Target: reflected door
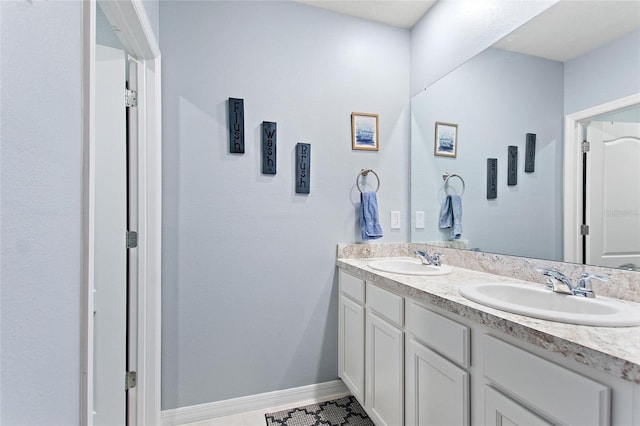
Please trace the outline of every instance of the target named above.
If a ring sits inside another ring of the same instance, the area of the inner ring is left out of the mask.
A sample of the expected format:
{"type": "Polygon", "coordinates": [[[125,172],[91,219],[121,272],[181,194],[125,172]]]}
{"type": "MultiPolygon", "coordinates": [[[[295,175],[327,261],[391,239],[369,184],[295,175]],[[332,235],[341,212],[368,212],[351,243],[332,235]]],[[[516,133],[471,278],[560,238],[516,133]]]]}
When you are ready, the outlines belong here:
{"type": "Polygon", "coordinates": [[[640,266],[640,124],[636,123],[608,122],[592,122],[587,129],[587,139],[590,143],[590,151],[587,156],[587,168],[585,198],[586,202],[586,217],[589,228],[589,234],[586,238],[586,263],[611,267],[620,267],[624,265],[640,266]]]}

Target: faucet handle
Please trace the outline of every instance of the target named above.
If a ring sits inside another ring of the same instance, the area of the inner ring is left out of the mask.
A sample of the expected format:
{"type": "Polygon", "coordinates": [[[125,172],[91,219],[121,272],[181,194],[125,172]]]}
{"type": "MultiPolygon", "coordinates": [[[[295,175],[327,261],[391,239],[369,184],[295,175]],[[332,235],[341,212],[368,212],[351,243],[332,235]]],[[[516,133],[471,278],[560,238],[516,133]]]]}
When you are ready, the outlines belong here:
{"type": "Polygon", "coordinates": [[[553,282],[551,278],[552,271],[556,270],[553,268],[549,268],[535,267],[536,271],[539,272],[548,277],[546,284],[546,287],[551,289],[554,287],[553,282]]]}
{"type": "Polygon", "coordinates": [[[443,253],[437,252],[431,256],[432,264],[435,266],[439,266],[441,265],[441,261],[440,258],[445,256],[443,253]]]}
{"type": "Polygon", "coordinates": [[[579,288],[591,289],[591,286],[590,279],[596,279],[605,282],[610,280],[607,276],[598,275],[585,272],[580,275],[580,277],[578,281],[578,288],[579,288]]]}
{"type": "Polygon", "coordinates": [[[590,279],[596,279],[602,281],[609,281],[609,278],[605,276],[592,274],[586,272],[581,274],[576,287],[574,290],[574,295],[579,295],[590,298],[594,298],[595,294],[592,289],[590,279]]]}
{"type": "Polygon", "coordinates": [[[602,281],[609,281],[609,278],[606,276],[588,273],[586,272],[585,272],[581,274],[580,278],[583,279],[592,279],[590,278],[596,279],[602,281]]]}

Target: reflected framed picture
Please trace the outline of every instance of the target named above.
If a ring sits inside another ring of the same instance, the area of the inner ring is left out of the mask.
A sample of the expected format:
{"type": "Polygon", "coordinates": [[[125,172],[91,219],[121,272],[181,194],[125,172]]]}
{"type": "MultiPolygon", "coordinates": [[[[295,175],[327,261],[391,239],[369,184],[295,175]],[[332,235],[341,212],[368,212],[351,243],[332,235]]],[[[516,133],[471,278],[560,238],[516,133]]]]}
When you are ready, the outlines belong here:
{"type": "Polygon", "coordinates": [[[352,126],[352,150],[367,150],[378,151],[379,147],[378,114],[352,112],[351,116],[352,126]]]}
{"type": "Polygon", "coordinates": [[[458,126],[457,124],[441,122],[436,122],[435,127],[434,154],[436,156],[453,157],[454,159],[457,155],[457,140],[458,126]]]}

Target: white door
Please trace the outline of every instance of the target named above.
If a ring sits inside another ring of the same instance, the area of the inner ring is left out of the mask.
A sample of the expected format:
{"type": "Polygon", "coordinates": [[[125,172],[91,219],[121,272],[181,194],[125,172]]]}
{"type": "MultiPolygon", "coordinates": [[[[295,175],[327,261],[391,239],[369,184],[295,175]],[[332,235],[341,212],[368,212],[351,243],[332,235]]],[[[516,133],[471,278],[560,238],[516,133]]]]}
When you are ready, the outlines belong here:
{"type": "Polygon", "coordinates": [[[406,348],[406,425],[469,426],[469,373],[440,356],[412,338],[408,338],[406,348]]]}
{"type": "MultiPolygon", "coordinates": [[[[127,203],[127,230],[138,232],[138,205],[138,159],[138,121],[137,100],[136,107],[126,108],[127,132],[127,188],[128,192],[127,203]]],[[[138,326],[137,307],[139,303],[138,286],[138,252],[136,248],[128,249],[127,264],[128,273],[127,282],[127,296],[128,300],[127,307],[127,371],[138,371],[138,326]]],[[[127,418],[129,426],[138,424],[138,387],[131,387],[127,391],[127,418]]],[[[129,55],[128,60],[128,71],[127,88],[136,93],[138,92],[138,62],[129,55]]]]}
{"type": "Polygon", "coordinates": [[[366,316],[366,326],[365,345],[366,349],[365,366],[365,408],[375,424],[379,426],[396,426],[404,424],[404,386],[403,382],[404,370],[404,345],[403,332],[375,314],[367,311],[366,316]]]}
{"type": "Polygon", "coordinates": [[[364,396],[365,342],[365,311],[363,307],[345,296],[341,294],[339,304],[339,376],[359,402],[364,406],[364,396]]]}
{"type": "Polygon", "coordinates": [[[586,208],[586,222],[589,226],[589,234],[586,238],[586,263],[611,267],[619,267],[626,264],[634,264],[640,266],[640,123],[608,122],[592,122],[587,129],[587,139],[590,143],[590,151],[587,155],[586,208]]]}
{"type": "Polygon", "coordinates": [[[126,123],[124,99],[125,81],[125,53],[117,49],[96,45],[95,129],[95,236],[94,319],[94,380],[93,425],[124,425],[126,421],[125,377],[126,365],[126,283],[127,276],[126,259],[127,194],[126,179],[126,123]]]}

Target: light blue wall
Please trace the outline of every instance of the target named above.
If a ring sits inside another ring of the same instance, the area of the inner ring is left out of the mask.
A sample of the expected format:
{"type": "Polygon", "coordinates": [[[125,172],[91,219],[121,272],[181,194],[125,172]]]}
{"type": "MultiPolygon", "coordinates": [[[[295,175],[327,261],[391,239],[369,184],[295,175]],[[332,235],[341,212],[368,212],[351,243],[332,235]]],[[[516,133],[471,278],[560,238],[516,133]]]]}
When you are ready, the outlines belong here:
{"type": "Polygon", "coordinates": [[[633,94],[640,93],[640,30],[636,30],[601,47],[565,63],[565,113],[570,114],[617,99],[633,94]]]}
{"type": "Polygon", "coordinates": [[[360,198],[354,183],[361,168],[373,167],[380,176],[379,204],[385,236],[381,242],[408,240],[409,32],[292,2],[166,1],[160,2],[160,45],[163,57],[163,261],[162,408],[169,409],[333,380],[337,378],[337,281],[335,271],[336,243],[359,241],[356,210],[360,198]],[[351,151],[350,114],[354,111],[380,114],[380,152],[351,151]],[[226,100],[231,96],[245,99],[246,154],[230,156],[228,148],[226,100]],[[278,122],[277,176],[260,174],[260,125],[263,120],[278,122]],[[294,194],[294,147],[297,142],[311,143],[311,194],[306,196],[294,194]],[[402,230],[389,230],[390,210],[402,211],[402,230]]]}
{"type": "MultiPolygon", "coordinates": [[[[470,247],[478,247],[484,251],[558,260],[562,257],[561,207],[562,171],[563,63],[491,48],[475,57],[440,80],[412,99],[411,140],[411,162],[412,176],[411,189],[412,211],[425,211],[425,230],[412,229],[412,241],[419,242],[450,239],[450,230],[438,229],[438,216],[444,196],[442,173],[447,172],[460,174],[467,184],[463,198],[463,239],[469,240],[470,247]],[[436,120],[458,124],[458,158],[435,157],[433,153],[436,120]],[[486,200],[486,158],[498,158],[498,199],[486,200]],[[537,133],[535,173],[524,173],[525,133],[537,133]],[[507,152],[509,144],[518,146],[518,185],[507,187],[507,152]]],[[[453,178],[451,188],[461,190],[460,182],[453,178]]]]}
{"type": "Polygon", "coordinates": [[[81,100],[82,74],[81,39],[82,3],[75,1],[1,1],[1,10],[1,196],[1,378],[0,423],[4,425],[75,425],[80,423],[81,320],[82,204],[82,169],[81,100]]]}

